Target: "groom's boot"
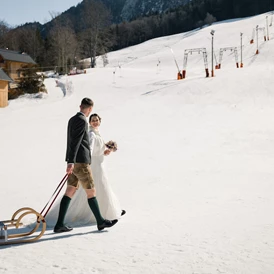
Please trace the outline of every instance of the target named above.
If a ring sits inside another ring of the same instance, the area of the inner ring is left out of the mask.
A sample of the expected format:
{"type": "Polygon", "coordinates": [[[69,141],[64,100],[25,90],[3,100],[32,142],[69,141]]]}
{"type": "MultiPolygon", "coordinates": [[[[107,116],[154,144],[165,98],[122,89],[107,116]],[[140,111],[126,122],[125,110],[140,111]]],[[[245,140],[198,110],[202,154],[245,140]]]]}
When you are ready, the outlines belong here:
{"type": "Polygon", "coordinates": [[[63,197],[60,204],[59,214],[57,222],[54,228],[54,232],[56,233],[67,232],[72,230],[72,228],[68,226],[64,225],[64,222],[65,216],[67,212],[71,199],[67,196],[63,196],[63,197]]]}
{"type": "Polygon", "coordinates": [[[103,230],[104,228],[111,227],[117,223],[118,221],[117,219],[113,220],[108,220],[103,218],[101,215],[97,199],[95,198],[97,197],[93,197],[88,199],[88,203],[95,217],[97,222],[97,226],[98,230],[103,230]]]}

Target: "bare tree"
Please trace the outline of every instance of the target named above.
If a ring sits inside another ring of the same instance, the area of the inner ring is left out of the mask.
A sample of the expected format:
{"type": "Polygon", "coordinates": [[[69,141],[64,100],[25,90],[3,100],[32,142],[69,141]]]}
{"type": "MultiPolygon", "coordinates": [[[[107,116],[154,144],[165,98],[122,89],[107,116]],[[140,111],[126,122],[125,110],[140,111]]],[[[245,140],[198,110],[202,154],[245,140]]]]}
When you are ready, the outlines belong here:
{"type": "Polygon", "coordinates": [[[111,37],[110,32],[106,32],[106,28],[110,26],[111,20],[111,14],[109,10],[105,6],[102,2],[97,1],[93,0],[84,0],[83,3],[82,18],[83,22],[84,30],[81,34],[81,36],[83,43],[82,47],[84,54],[91,58],[91,67],[96,67],[96,59],[99,54],[105,54],[110,46],[111,44],[111,37]]]}
{"type": "Polygon", "coordinates": [[[15,50],[24,52],[28,53],[37,63],[37,57],[42,54],[43,48],[43,41],[40,32],[39,28],[39,24],[27,24],[23,26],[12,29],[3,21],[0,21],[0,48],[8,48],[11,50],[15,50]]]}
{"type": "Polygon", "coordinates": [[[58,68],[58,71],[63,73],[67,73],[68,71],[68,65],[73,63],[74,58],[75,59],[77,47],[77,43],[76,36],[73,30],[68,23],[64,26],[57,21],[55,23],[54,27],[51,29],[49,37],[51,47],[52,51],[52,57],[55,62],[55,64],[58,68]]]}
{"type": "Polygon", "coordinates": [[[10,30],[10,28],[7,23],[3,20],[0,20],[0,48],[6,48],[7,46],[5,40],[5,36],[7,36],[7,34],[10,30]]]}
{"type": "Polygon", "coordinates": [[[20,50],[25,52],[29,54],[37,63],[37,59],[41,54],[43,50],[43,42],[39,29],[37,25],[31,25],[29,26],[25,26],[18,29],[18,33],[20,40],[19,44],[20,50]]]}
{"type": "Polygon", "coordinates": [[[6,48],[10,49],[11,50],[20,50],[20,32],[15,29],[11,29],[5,36],[5,40],[6,48]]]}

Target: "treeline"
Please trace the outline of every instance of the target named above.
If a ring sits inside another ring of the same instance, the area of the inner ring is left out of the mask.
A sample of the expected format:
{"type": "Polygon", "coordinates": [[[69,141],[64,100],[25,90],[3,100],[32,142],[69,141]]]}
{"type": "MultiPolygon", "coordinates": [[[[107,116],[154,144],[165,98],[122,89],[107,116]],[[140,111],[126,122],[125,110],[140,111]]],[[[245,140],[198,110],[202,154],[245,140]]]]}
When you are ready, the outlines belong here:
{"type": "Polygon", "coordinates": [[[28,53],[38,64],[42,70],[47,70],[54,69],[60,73],[67,73],[72,66],[79,66],[79,61],[85,58],[91,58],[90,66],[94,67],[96,63],[96,56],[107,53],[114,43],[113,37],[110,30],[111,22],[111,15],[109,10],[105,7],[101,1],[91,0],[85,0],[81,6],[81,10],[77,16],[78,20],[74,20],[76,15],[67,16],[57,15],[52,18],[51,22],[46,24],[51,26],[47,29],[45,36],[45,26],[38,23],[28,23],[23,26],[12,29],[4,21],[0,22],[0,48],[5,48],[28,53]]]}
{"type": "Polygon", "coordinates": [[[117,41],[113,49],[119,49],[140,43],[153,38],[175,34],[188,31],[196,28],[200,28],[205,25],[211,24],[216,21],[251,16],[272,10],[273,7],[272,0],[206,0],[191,0],[188,4],[161,14],[155,14],[150,16],[137,19],[131,22],[125,22],[112,27],[112,30],[115,35],[117,41]]]}
{"type": "MultiPolygon", "coordinates": [[[[117,24],[112,24],[112,14],[100,0],[85,0],[81,3],[81,7],[76,14],[75,9],[71,9],[71,13],[62,14],[57,16],[53,16],[51,22],[44,25],[37,23],[31,23],[14,29],[10,28],[6,22],[0,21],[0,48],[6,48],[26,52],[45,70],[55,67],[60,72],[67,73],[71,66],[79,66],[79,60],[86,58],[91,58],[90,67],[96,66],[96,57],[99,55],[105,55],[108,51],[120,49],[140,43],[153,38],[184,32],[218,21],[228,19],[250,16],[272,10],[272,0],[192,0],[187,4],[175,9],[159,14],[154,14],[134,20],[130,22],[124,22],[117,24]]],[[[107,57],[103,58],[107,64],[107,57]]]]}

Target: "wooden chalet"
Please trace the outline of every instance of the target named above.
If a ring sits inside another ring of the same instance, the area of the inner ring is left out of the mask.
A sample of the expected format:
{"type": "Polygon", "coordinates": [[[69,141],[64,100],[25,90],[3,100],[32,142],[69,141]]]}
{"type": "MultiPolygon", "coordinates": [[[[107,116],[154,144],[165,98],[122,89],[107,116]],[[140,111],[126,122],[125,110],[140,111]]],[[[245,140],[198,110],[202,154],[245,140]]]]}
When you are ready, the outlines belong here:
{"type": "Polygon", "coordinates": [[[8,105],[8,93],[10,86],[11,82],[16,84],[20,78],[21,76],[19,71],[18,70],[27,65],[36,65],[35,61],[27,54],[15,51],[7,50],[9,49],[0,49],[0,107],[4,107],[8,105]]]}
{"type": "Polygon", "coordinates": [[[12,83],[12,79],[0,68],[0,107],[6,107],[8,104],[8,86],[11,81],[12,83]]]}

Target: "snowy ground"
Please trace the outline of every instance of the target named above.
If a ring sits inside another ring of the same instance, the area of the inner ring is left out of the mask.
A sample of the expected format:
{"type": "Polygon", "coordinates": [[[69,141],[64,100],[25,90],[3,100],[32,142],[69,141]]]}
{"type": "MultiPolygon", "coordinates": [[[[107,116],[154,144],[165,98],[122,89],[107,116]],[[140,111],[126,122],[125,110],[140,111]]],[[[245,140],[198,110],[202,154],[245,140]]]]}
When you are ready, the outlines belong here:
{"type": "Polygon", "coordinates": [[[112,228],[98,233],[95,226],[77,227],[70,233],[56,235],[50,227],[39,241],[32,244],[5,246],[0,247],[0,273],[20,273],[24,274],[41,273],[74,273],[158,273],[209,274],[219,273],[240,274],[274,274],[274,219],[273,215],[274,199],[274,76],[274,26],[269,27],[269,41],[264,42],[263,31],[259,32],[259,54],[255,55],[257,43],[249,44],[255,26],[265,27],[267,13],[259,16],[231,21],[222,22],[200,30],[152,40],[137,46],[110,53],[108,67],[88,70],[86,74],[64,78],[62,82],[71,81],[74,91],[64,97],[62,90],[57,87],[54,78],[45,81],[49,94],[41,99],[23,98],[10,102],[8,107],[0,110],[0,176],[1,180],[0,203],[0,219],[9,219],[18,208],[26,206],[41,211],[65,173],[66,128],[68,119],[77,112],[81,99],[87,96],[95,101],[94,111],[102,116],[101,132],[106,140],[112,139],[118,142],[118,151],[106,160],[109,179],[127,214],[112,228]],[[188,59],[186,80],[176,81],[177,69],[169,47],[173,49],[177,62],[182,70],[184,49],[207,47],[210,68],[211,29],[215,30],[214,45],[217,59],[220,47],[240,47],[240,32],[243,32],[243,58],[244,68],[236,68],[233,52],[224,52],[222,70],[216,70],[214,78],[206,78],[202,55],[192,53],[188,59]]]}

